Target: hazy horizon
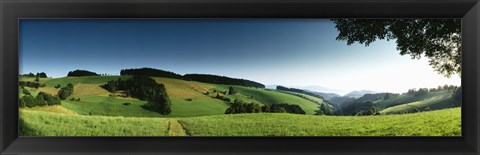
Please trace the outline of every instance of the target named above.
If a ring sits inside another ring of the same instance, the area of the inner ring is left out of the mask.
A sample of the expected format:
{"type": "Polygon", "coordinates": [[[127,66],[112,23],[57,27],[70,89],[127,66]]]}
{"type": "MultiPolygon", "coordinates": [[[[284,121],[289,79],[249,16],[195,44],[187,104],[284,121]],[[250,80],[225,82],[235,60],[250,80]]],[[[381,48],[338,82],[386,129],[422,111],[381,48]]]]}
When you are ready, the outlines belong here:
{"type": "Polygon", "coordinates": [[[433,70],[426,59],[414,60],[407,56],[401,56],[396,49],[395,40],[374,42],[368,47],[358,44],[347,46],[346,42],[334,40],[338,34],[332,21],[325,19],[167,19],[149,20],[129,19],[104,19],[100,20],[72,19],[20,19],[20,74],[44,72],[50,77],[64,77],[69,71],[80,69],[92,71],[102,74],[119,74],[121,69],[148,67],[184,74],[191,73],[212,74],[251,80],[267,85],[281,85],[291,87],[319,86],[339,90],[369,90],[398,93],[405,92],[411,88],[433,88],[439,85],[460,85],[462,79],[457,75],[447,79],[433,70]]]}

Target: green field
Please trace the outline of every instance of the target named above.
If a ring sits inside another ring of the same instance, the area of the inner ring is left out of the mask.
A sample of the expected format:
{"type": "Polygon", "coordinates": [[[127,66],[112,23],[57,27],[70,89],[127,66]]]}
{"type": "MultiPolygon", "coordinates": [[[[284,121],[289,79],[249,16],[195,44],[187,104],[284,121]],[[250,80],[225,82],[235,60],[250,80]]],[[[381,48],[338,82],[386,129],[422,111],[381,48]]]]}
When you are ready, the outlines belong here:
{"type": "MultiPolygon", "coordinates": [[[[59,84],[63,87],[70,83],[74,84],[75,92],[68,98],[80,98],[82,101],[72,101],[68,100],[62,101],[62,105],[66,108],[79,114],[84,115],[113,116],[138,117],[186,117],[199,116],[222,115],[230,105],[224,101],[213,98],[213,95],[205,95],[204,93],[208,91],[216,90],[220,92],[226,91],[230,85],[220,85],[174,79],[169,78],[153,77],[157,82],[165,85],[168,94],[172,103],[172,114],[165,116],[146,110],[140,107],[147,102],[131,98],[127,98],[116,96],[99,86],[111,80],[115,80],[119,78],[126,79],[131,76],[89,76],[85,77],[44,78],[43,78],[42,79],[46,86],[36,90],[28,88],[34,94],[43,91],[52,94],[56,94],[59,90],[53,87],[59,84]],[[127,107],[121,104],[125,102],[133,103],[127,107]]],[[[284,103],[299,105],[307,114],[313,114],[318,108],[318,104],[297,96],[276,91],[238,86],[233,86],[238,93],[226,96],[231,99],[240,99],[247,102],[254,102],[261,105],[265,104],[284,103]]],[[[311,96],[304,95],[320,102],[324,102],[322,100],[311,96]]],[[[24,77],[19,79],[23,81],[24,77]]]]}
{"type": "Polygon", "coordinates": [[[23,136],[161,136],[168,135],[168,125],[169,127],[168,119],[162,118],[144,118],[122,117],[91,116],[73,115],[75,116],[69,115],[46,112],[27,110],[21,110],[19,122],[20,128],[20,135],[23,136]]]}
{"type": "MultiPolygon", "coordinates": [[[[461,136],[460,108],[450,108],[459,106],[451,97],[452,92],[437,92],[418,97],[402,95],[386,100],[379,100],[374,103],[382,108],[381,114],[394,114],[392,115],[370,116],[319,116],[313,115],[319,108],[319,104],[326,104],[321,98],[299,93],[258,88],[204,83],[167,78],[153,77],[156,82],[164,84],[172,104],[172,113],[166,116],[156,112],[147,110],[141,107],[148,102],[132,98],[123,97],[122,92],[112,93],[100,87],[109,80],[115,80],[119,78],[126,79],[131,76],[94,76],[89,77],[41,78],[40,83],[46,83],[45,87],[37,89],[25,87],[34,97],[41,91],[56,95],[59,89],[53,87],[59,84],[63,87],[70,83],[74,84],[74,92],[68,99],[62,101],[62,105],[27,108],[20,109],[20,135],[25,136],[461,136]],[[231,100],[239,99],[249,103],[253,102],[261,105],[283,103],[299,105],[308,115],[280,113],[233,114],[227,115],[223,114],[231,103],[215,98],[216,94],[222,94],[232,86],[236,94],[223,95],[231,100]],[[433,111],[396,115],[405,111],[412,112],[419,108],[426,107],[433,111]],[[69,100],[73,98],[81,100],[69,100]],[[127,101],[130,105],[124,105],[127,101]]],[[[20,81],[32,81],[32,78],[21,77],[20,81]]]]}
{"type": "Polygon", "coordinates": [[[460,108],[452,108],[448,109],[410,114],[394,115],[372,116],[326,116],[302,115],[279,113],[239,114],[229,115],[206,116],[183,118],[146,118],[124,117],[93,116],[71,115],[34,111],[26,109],[20,111],[20,120],[21,130],[20,135],[25,136],[142,136],[146,135],[167,136],[180,136],[184,135],[195,136],[461,136],[461,115],[460,108]]]}
{"type": "Polygon", "coordinates": [[[406,95],[402,95],[386,100],[380,100],[375,103],[380,107],[387,107],[379,112],[385,114],[398,114],[408,112],[408,113],[427,110],[425,109],[432,110],[444,109],[448,108],[459,107],[461,103],[452,99],[452,91],[441,91],[437,92],[431,92],[425,95],[421,96],[406,95]],[[402,104],[396,105],[398,103],[402,104]]]}

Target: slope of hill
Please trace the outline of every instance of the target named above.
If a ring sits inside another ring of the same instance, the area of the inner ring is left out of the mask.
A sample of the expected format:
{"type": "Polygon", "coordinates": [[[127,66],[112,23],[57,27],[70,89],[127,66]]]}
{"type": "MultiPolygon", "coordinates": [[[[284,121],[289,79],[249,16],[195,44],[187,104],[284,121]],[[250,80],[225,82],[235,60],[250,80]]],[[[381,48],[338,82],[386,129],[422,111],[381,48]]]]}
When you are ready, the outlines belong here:
{"type": "Polygon", "coordinates": [[[375,91],[369,90],[361,90],[359,91],[353,91],[343,96],[346,97],[351,97],[358,98],[364,96],[366,94],[371,94],[380,93],[375,91]]]}
{"type": "MultiPolygon", "coordinates": [[[[34,95],[40,91],[44,91],[51,94],[56,94],[58,89],[53,87],[59,84],[64,87],[69,83],[74,84],[74,92],[68,99],[62,102],[64,107],[79,114],[84,115],[118,116],[139,117],[188,117],[195,116],[218,115],[224,114],[230,103],[217,99],[211,95],[207,95],[204,93],[209,92],[213,94],[213,90],[220,92],[225,92],[231,85],[211,84],[193,81],[189,81],[169,78],[153,77],[156,82],[164,84],[169,95],[172,105],[172,113],[166,116],[140,108],[147,101],[142,101],[132,98],[125,98],[123,93],[112,94],[99,86],[111,80],[115,80],[119,78],[124,79],[130,78],[132,76],[85,76],[83,77],[68,77],[43,80],[47,86],[31,91],[34,95]],[[71,101],[72,97],[76,99],[80,98],[80,101],[71,101]],[[122,105],[127,102],[132,104],[128,105],[122,105]]],[[[269,90],[261,88],[255,88],[239,86],[232,86],[238,93],[226,96],[231,99],[240,99],[249,102],[254,102],[260,104],[286,103],[299,105],[308,114],[313,114],[318,108],[318,104],[303,98],[293,95],[269,90]]]]}
{"type": "MultiPolygon", "coordinates": [[[[385,114],[392,114],[409,113],[421,111],[425,111],[443,109],[461,106],[461,102],[457,101],[452,98],[452,92],[448,91],[441,91],[439,92],[433,92],[426,95],[417,97],[413,96],[400,96],[398,100],[398,98],[391,99],[404,104],[393,104],[396,105],[384,109],[379,112],[385,114]]],[[[395,103],[388,100],[384,100],[386,101],[381,101],[376,104],[386,106],[384,105],[395,103]]]]}
{"type": "Polygon", "coordinates": [[[131,118],[117,117],[69,115],[35,111],[24,109],[20,110],[20,136],[172,136],[184,134],[190,136],[461,136],[461,115],[460,108],[453,108],[442,110],[410,114],[377,116],[325,116],[303,115],[280,113],[264,113],[205,116],[185,118],[131,118]]]}
{"type": "Polygon", "coordinates": [[[314,91],[306,90],[307,91],[318,95],[323,97],[324,99],[329,100],[335,97],[340,97],[340,95],[333,93],[328,93],[318,92],[314,91]]]}

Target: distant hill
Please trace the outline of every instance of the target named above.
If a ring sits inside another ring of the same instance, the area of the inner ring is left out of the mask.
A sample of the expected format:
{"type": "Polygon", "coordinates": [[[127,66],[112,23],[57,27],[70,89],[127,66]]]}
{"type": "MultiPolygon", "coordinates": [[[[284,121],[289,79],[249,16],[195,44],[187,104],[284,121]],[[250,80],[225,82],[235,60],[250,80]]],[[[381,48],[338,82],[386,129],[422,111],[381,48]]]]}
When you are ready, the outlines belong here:
{"type": "Polygon", "coordinates": [[[328,93],[332,93],[342,95],[346,94],[350,92],[350,90],[333,89],[320,86],[293,86],[293,87],[306,90],[317,92],[328,93]]]}
{"type": "Polygon", "coordinates": [[[312,93],[323,97],[324,99],[329,100],[332,98],[336,97],[340,97],[340,95],[333,93],[326,93],[313,91],[307,90],[305,91],[310,92],[312,93]]]}
{"type": "Polygon", "coordinates": [[[358,91],[353,91],[343,96],[346,97],[351,97],[358,98],[364,96],[366,94],[375,94],[380,92],[369,90],[360,90],[358,91]]]}
{"type": "Polygon", "coordinates": [[[355,100],[355,98],[351,97],[346,97],[340,96],[338,97],[334,97],[328,100],[329,101],[340,106],[347,102],[349,102],[355,100]]]}

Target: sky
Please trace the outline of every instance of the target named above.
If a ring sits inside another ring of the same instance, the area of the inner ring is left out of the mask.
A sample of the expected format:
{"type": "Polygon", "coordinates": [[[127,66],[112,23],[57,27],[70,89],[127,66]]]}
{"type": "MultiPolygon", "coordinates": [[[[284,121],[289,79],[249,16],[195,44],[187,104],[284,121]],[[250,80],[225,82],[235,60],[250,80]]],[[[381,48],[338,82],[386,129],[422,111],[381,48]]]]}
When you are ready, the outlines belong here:
{"type": "Polygon", "coordinates": [[[50,77],[65,77],[69,71],[80,69],[109,74],[118,75],[121,69],[148,67],[170,71],[181,74],[191,73],[212,74],[251,80],[267,85],[281,85],[291,87],[319,86],[328,88],[348,91],[361,90],[401,93],[411,88],[431,88],[446,84],[460,85],[460,78],[457,74],[451,78],[447,78],[435,72],[428,63],[428,59],[411,59],[409,55],[401,56],[397,50],[395,41],[377,41],[366,47],[358,43],[348,46],[346,41],[339,41],[335,39],[338,33],[333,22],[327,19],[21,19],[19,43],[20,55],[20,74],[44,72],[50,77]]]}

